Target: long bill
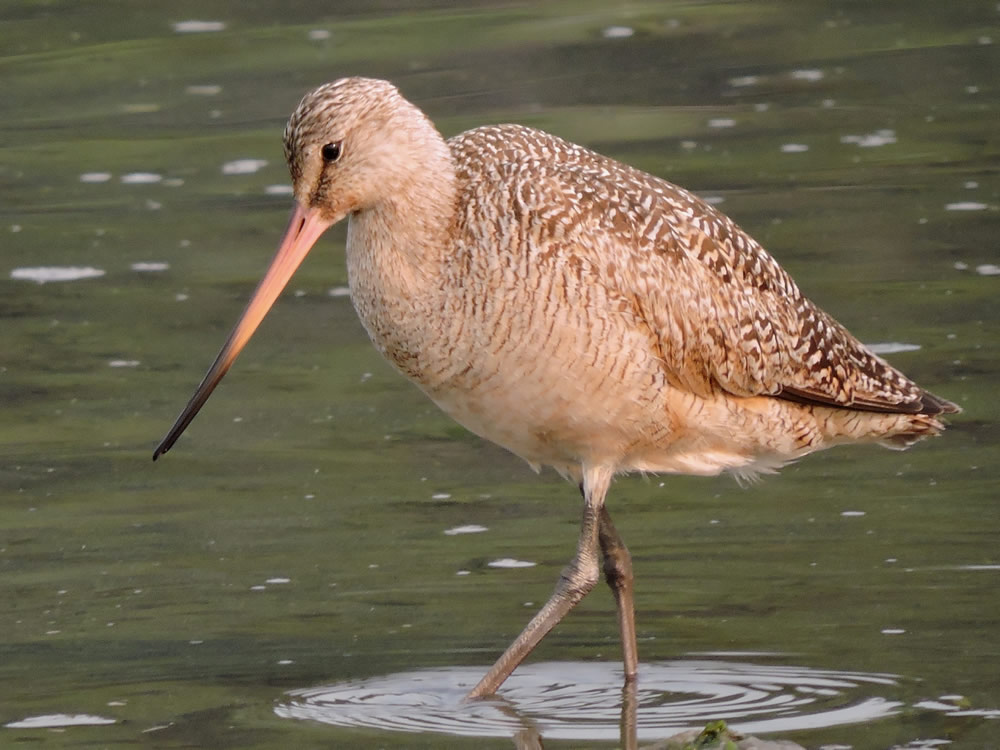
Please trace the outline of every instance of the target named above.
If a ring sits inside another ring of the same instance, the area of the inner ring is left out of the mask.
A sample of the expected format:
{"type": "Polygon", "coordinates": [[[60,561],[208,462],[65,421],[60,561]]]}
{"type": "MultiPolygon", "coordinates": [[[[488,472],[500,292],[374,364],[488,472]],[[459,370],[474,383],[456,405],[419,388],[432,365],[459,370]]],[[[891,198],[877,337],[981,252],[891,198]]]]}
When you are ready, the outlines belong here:
{"type": "Polygon", "coordinates": [[[286,232],[270,265],[224,345],[190,400],[178,417],[172,427],[154,451],[153,460],[169,450],[197,414],[250,338],[317,239],[333,223],[322,217],[316,209],[303,207],[296,203],[286,232]]]}

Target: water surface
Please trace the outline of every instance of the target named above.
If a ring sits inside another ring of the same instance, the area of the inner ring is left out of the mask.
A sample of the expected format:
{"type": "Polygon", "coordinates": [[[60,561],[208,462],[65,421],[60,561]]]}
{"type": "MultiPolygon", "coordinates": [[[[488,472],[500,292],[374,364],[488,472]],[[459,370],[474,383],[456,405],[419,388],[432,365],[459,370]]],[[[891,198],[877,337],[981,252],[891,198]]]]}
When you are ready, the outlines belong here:
{"type": "MultiPolygon", "coordinates": [[[[877,4],[849,2],[477,3],[253,3],[87,4],[8,2],[0,12],[0,70],[6,107],[0,143],[0,343],[0,745],[216,747],[512,747],[511,740],[468,723],[419,733],[389,722],[362,727],[289,717],[306,696],[356,685],[397,686],[398,675],[441,675],[478,676],[547,596],[575,545],[578,507],[574,490],[549,472],[540,475],[453,424],[383,363],[367,341],[346,296],[342,228],[321,242],[202,414],[168,457],[153,466],[149,455],[212,359],[272,253],[291,206],[279,134],[306,89],[346,73],[390,77],[450,135],[481,123],[515,121],[542,127],[677,182],[708,198],[765,244],[812,298],[922,384],[965,408],[945,435],[904,453],[853,447],[814,456],[746,488],[727,478],[630,478],[616,482],[608,502],[635,558],[643,686],[669,705],[685,698],[663,686],[661,665],[712,662],[743,690],[742,669],[860,675],[842,695],[788,709],[793,718],[840,705],[892,708],[827,724],[778,724],[759,730],[813,747],[885,748],[948,740],[952,749],[995,746],[1000,689],[997,379],[998,371],[998,8],[994,2],[877,4]]],[[[605,681],[595,695],[612,716],[618,649],[611,598],[600,589],[546,639],[518,680],[595,668],[605,681]]],[[[577,703],[547,703],[514,681],[510,700],[544,727],[572,727],[546,738],[555,747],[609,747],[615,736],[574,720],[577,703]]],[[[639,705],[643,742],[677,727],[639,705]]]]}

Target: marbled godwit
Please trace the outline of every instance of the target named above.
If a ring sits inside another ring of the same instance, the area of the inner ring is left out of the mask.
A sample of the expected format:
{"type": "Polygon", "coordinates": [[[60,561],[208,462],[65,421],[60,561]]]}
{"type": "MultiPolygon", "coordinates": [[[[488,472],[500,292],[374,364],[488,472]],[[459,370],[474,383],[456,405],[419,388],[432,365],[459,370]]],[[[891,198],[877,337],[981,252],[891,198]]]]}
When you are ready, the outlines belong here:
{"type": "Polygon", "coordinates": [[[615,597],[627,680],[637,675],[631,558],[604,504],[613,476],[628,471],[754,475],[834,444],[869,441],[900,449],[944,429],[936,414],[957,412],[959,407],[922,389],[877,356],[805,297],[778,263],[727,217],[680,187],[543,132],[516,125],[481,127],[444,140],[426,116],[385,81],[349,77],[306,94],[285,129],[284,144],[296,201],[288,229],[264,278],[197,391],[153,455],[167,451],[200,409],[316,240],[329,226],[349,216],[346,254],[352,300],[374,344],[388,360],[460,424],[524,458],[532,466],[548,465],[579,484],[585,501],[577,549],[549,600],[470,693],[474,697],[492,694],[553,626],[597,584],[601,565],[615,597]]]}

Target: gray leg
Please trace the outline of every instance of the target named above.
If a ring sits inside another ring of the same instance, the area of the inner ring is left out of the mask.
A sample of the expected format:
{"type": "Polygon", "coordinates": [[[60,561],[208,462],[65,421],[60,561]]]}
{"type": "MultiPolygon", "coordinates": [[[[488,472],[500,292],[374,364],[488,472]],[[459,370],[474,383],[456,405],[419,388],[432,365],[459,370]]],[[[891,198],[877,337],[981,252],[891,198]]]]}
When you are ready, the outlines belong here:
{"type": "Polygon", "coordinates": [[[511,673],[542,639],[596,584],[600,576],[598,560],[600,519],[605,497],[613,473],[609,468],[584,469],[584,503],[582,523],[575,556],[564,570],[551,597],[469,694],[466,698],[476,698],[494,694],[511,673]]]}
{"type": "Polygon", "coordinates": [[[613,593],[616,604],[623,655],[624,674],[626,681],[634,680],[637,674],[638,664],[634,614],[633,579],[631,555],[613,524],[606,507],[602,505],[599,518],[599,542],[603,557],[603,569],[606,581],[613,593]]]}

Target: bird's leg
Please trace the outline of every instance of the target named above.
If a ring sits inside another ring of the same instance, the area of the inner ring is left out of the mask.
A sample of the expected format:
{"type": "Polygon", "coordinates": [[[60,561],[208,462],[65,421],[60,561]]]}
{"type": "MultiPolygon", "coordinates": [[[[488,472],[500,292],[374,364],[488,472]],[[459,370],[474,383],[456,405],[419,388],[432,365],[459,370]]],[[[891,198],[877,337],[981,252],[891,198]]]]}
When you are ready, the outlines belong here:
{"type": "Polygon", "coordinates": [[[637,674],[638,666],[634,610],[633,583],[633,573],[630,553],[614,525],[606,506],[601,506],[599,518],[599,542],[603,557],[603,570],[605,579],[615,598],[622,646],[624,675],[627,682],[634,680],[637,674]]]}
{"type": "Polygon", "coordinates": [[[608,466],[584,469],[584,502],[582,522],[575,556],[563,571],[551,597],[500,657],[489,671],[469,693],[467,698],[476,698],[494,694],[511,673],[542,639],[596,584],[600,576],[598,560],[600,515],[613,472],[608,466]]]}
{"type": "Polygon", "coordinates": [[[637,750],[638,746],[637,733],[637,708],[638,704],[637,689],[637,682],[633,680],[626,680],[622,689],[622,706],[620,716],[620,742],[621,750],[637,750]]]}

